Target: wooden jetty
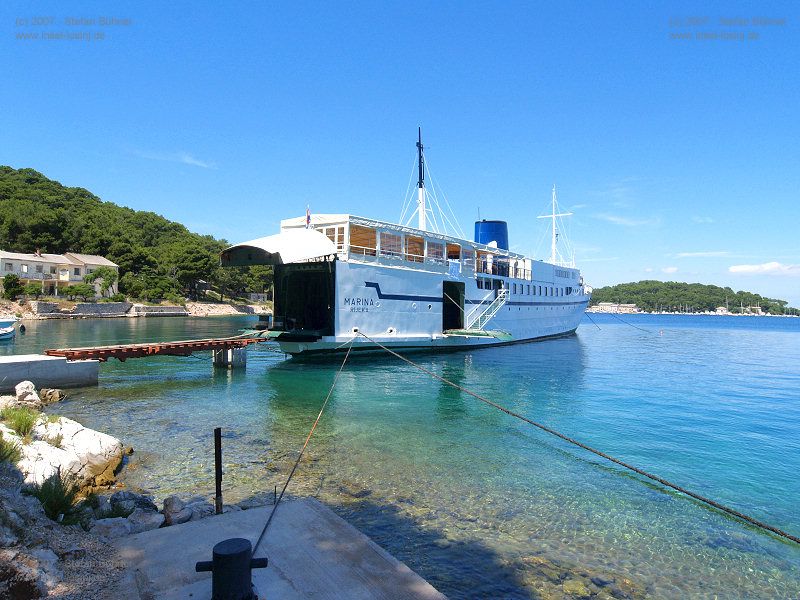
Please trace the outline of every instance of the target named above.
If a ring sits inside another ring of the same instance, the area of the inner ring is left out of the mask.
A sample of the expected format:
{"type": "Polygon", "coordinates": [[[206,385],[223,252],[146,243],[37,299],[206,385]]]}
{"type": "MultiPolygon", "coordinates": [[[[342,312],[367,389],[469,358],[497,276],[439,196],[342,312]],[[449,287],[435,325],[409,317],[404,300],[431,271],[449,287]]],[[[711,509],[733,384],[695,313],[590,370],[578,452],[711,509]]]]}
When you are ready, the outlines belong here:
{"type": "Polygon", "coordinates": [[[173,356],[188,356],[196,352],[213,350],[214,356],[214,364],[218,366],[239,366],[239,362],[244,360],[242,353],[235,351],[244,349],[247,345],[268,341],[264,338],[240,337],[195,340],[138,343],[91,347],[51,349],[44,350],[45,355],[59,357],[63,357],[70,361],[79,360],[97,360],[104,363],[110,358],[115,358],[123,362],[128,359],[162,355],[173,356]]]}

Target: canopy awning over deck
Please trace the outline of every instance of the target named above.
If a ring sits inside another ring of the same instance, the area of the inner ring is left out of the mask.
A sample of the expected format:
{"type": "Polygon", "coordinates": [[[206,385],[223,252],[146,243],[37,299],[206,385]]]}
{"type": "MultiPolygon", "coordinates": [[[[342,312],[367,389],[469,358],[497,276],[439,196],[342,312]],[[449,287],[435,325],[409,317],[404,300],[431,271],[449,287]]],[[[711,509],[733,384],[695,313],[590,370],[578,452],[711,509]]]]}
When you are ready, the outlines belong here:
{"type": "Polygon", "coordinates": [[[271,265],[304,262],[325,258],[337,253],[336,245],[324,234],[313,229],[287,229],[278,234],[256,239],[231,246],[221,253],[221,265],[228,266],[271,265]]]}

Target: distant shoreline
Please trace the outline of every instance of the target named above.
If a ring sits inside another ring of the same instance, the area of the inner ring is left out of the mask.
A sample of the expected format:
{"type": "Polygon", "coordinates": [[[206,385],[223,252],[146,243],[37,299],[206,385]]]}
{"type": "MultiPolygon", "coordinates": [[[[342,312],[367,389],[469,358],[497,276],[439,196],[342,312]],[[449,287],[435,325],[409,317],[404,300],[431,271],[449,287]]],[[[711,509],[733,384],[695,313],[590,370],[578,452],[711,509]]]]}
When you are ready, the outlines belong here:
{"type": "Polygon", "coordinates": [[[22,321],[67,319],[72,320],[79,319],[161,317],[210,317],[271,314],[271,310],[268,306],[253,304],[187,302],[185,305],[153,305],[135,304],[127,303],[80,303],[68,309],[48,305],[53,303],[41,303],[49,306],[41,307],[39,303],[26,303],[22,306],[12,303],[0,304],[0,318],[14,317],[22,321]]]}
{"type": "Polygon", "coordinates": [[[729,317],[769,317],[792,318],[800,318],[800,315],[779,315],[767,314],[739,313],[694,312],[690,313],[680,312],[654,311],[655,312],[643,311],[627,312],[623,311],[603,310],[593,310],[590,308],[585,312],[593,314],[607,314],[633,316],[634,315],[668,315],[691,316],[706,316],[729,317]]]}

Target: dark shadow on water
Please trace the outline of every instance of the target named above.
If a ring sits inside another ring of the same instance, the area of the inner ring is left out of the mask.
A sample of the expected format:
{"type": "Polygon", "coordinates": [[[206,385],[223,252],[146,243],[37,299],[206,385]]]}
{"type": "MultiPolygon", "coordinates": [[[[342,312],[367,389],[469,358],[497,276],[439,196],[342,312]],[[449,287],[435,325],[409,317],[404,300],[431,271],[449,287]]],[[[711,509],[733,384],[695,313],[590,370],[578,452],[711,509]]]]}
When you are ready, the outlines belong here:
{"type": "MultiPolygon", "coordinates": [[[[403,514],[399,507],[391,504],[380,504],[367,497],[337,502],[319,499],[337,515],[344,519],[451,599],[498,598],[528,600],[542,597],[526,585],[521,573],[527,568],[521,561],[515,562],[504,558],[478,540],[462,541],[448,540],[444,531],[426,525],[403,514]]],[[[273,504],[273,493],[261,493],[245,501],[260,504],[273,504]]],[[[398,590],[397,598],[404,597],[402,590],[398,590]]],[[[280,519],[280,507],[275,518],[280,519]]],[[[367,493],[361,490],[357,495],[367,493]]],[[[410,503],[411,499],[402,499],[410,503]]]]}
{"type": "Polygon", "coordinates": [[[462,541],[448,541],[446,533],[436,528],[424,525],[417,520],[404,515],[398,507],[390,504],[379,504],[366,497],[353,503],[325,503],[335,512],[368,536],[376,543],[405,564],[450,598],[513,598],[526,599],[539,597],[531,590],[526,588],[521,575],[524,565],[504,558],[478,540],[462,541]]]}

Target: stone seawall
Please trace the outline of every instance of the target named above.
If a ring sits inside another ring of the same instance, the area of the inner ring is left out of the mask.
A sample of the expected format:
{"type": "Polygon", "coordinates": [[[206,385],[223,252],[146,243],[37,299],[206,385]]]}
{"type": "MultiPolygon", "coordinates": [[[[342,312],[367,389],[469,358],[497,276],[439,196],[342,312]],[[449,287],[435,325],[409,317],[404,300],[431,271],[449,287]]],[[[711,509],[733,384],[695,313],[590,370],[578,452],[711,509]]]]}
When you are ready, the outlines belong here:
{"type": "Polygon", "coordinates": [[[157,306],[139,305],[137,304],[132,307],[130,315],[133,316],[188,316],[189,314],[184,306],[157,306]]]}
{"type": "Polygon", "coordinates": [[[78,303],[70,313],[75,316],[100,317],[110,317],[125,316],[134,304],[127,302],[112,302],[107,303],[78,303]]]}
{"type": "Polygon", "coordinates": [[[30,305],[32,312],[38,316],[53,314],[59,312],[59,306],[57,303],[38,301],[30,301],[30,305]]]}
{"type": "Polygon", "coordinates": [[[74,318],[121,317],[126,316],[133,305],[128,302],[79,303],[70,309],[66,308],[62,308],[56,303],[52,302],[32,301],[30,305],[31,310],[34,315],[39,318],[74,318]]]}
{"type": "Polygon", "coordinates": [[[73,318],[101,318],[124,317],[157,316],[202,316],[266,315],[271,314],[271,310],[268,306],[226,303],[211,303],[187,302],[186,306],[174,305],[169,306],[136,304],[129,302],[89,302],[77,303],[73,308],[64,308],[56,302],[32,301],[28,304],[29,310],[23,311],[23,318],[46,319],[73,318]]]}

